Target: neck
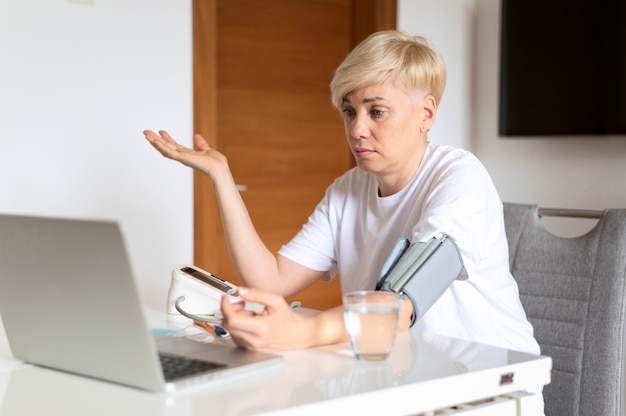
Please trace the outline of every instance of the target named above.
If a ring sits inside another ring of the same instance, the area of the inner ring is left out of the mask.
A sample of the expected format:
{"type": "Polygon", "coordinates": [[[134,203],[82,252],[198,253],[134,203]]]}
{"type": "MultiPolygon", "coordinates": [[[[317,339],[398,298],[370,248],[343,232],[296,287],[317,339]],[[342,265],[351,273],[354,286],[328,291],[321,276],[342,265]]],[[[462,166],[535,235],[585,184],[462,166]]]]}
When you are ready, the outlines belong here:
{"type": "Polygon", "coordinates": [[[381,173],[377,175],[378,189],[378,193],[379,197],[385,197],[390,196],[402,190],[411,180],[417,171],[424,156],[428,143],[426,140],[423,144],[413,158],[409,159],[401,168],[391,173],[385,174],[381,173]]]}

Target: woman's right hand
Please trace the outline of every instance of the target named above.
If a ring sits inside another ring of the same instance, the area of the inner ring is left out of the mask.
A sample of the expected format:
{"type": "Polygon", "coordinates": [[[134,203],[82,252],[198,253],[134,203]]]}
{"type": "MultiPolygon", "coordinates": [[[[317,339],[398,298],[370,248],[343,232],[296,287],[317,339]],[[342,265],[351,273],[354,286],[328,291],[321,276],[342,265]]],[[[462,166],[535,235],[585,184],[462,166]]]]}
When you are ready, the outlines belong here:
{"type": "Polygon", "coordinates": [[[194,135],[193,140],[195,148],[193,149],[188,148],[176,142],[166,131],[160,130],[158,134],[146,129],[143,133],[146,138],[163,156],[181,163],[205,174],[210,178],[214,178],[221,173],[228,170],[228,163],[226,157],[221,153],[216,150],[211,148],[203,137],[199,134],[194,135]]]}

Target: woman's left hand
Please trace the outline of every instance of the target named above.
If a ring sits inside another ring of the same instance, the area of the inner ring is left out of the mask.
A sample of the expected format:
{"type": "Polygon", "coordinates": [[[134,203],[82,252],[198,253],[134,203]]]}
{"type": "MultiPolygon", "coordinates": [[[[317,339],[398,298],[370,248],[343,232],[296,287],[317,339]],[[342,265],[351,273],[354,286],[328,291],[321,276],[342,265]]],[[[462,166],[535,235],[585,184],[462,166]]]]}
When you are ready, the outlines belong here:
{"type": "Polygon", "coordinates": [[[224,318],[222,326],[229,331],[233,339],[238,346],[252,350],[279,351],[305,348],[311,346],[311,334],[307,332],[313,320],[295,313],[282,296],[272,293],[250,288],[239,287],[239,296],[245,301],[259,303],[265,305],[265,309],[258,314],[244,309],[244,302],[232,303],[226,296],[222,297],[221,307],[224,318]]]}

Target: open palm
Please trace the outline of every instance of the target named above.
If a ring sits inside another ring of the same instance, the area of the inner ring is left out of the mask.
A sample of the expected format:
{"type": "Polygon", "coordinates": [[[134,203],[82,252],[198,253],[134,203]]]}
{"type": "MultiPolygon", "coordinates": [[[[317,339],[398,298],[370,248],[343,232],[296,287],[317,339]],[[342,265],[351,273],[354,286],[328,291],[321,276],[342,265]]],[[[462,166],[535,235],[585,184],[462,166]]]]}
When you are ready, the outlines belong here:
{"type": "Polygon", "coordinates": [[[227,167],[227,160],[225,156],[216,150],[211,148],[203,137],[199,134],[195,134],[193,138],[194,145],[193,149],[185,147],[174,140],[167,132],[162,130],[157,133],[147,130],[143,132],[147,140],[165,157],[178,161],[183,164],[206,174],[211,177],[227,167]]]}

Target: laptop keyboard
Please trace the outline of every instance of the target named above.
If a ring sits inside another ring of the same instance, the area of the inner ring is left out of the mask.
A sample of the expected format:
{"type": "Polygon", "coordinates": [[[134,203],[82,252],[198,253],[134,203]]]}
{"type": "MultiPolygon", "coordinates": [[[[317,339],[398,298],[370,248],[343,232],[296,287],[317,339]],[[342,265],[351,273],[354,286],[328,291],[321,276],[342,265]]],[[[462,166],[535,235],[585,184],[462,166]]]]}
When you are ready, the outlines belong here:
{"type": "Polygon", "coordinates": [[[193,359],[188,357],[159,353],[159,356],[164,376],[166,381],[170,381],[204,372],[215,368],[225,367],[225,365],[202,360],[193,359]]]}

